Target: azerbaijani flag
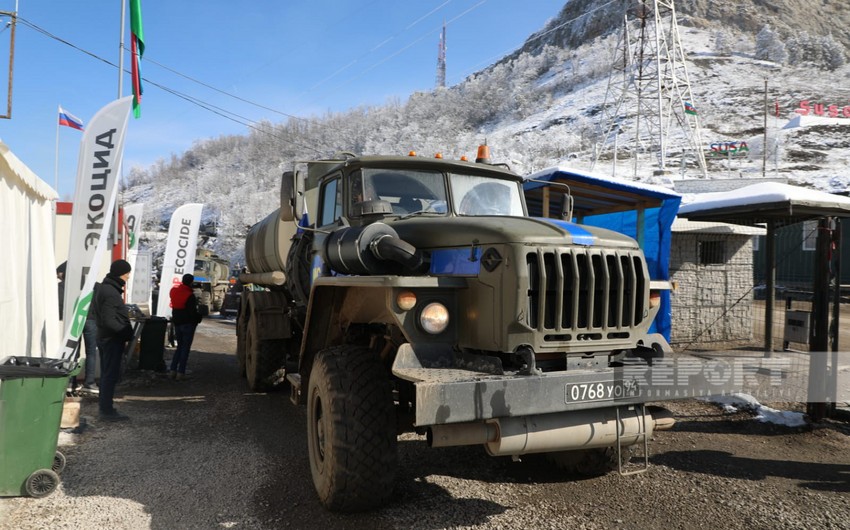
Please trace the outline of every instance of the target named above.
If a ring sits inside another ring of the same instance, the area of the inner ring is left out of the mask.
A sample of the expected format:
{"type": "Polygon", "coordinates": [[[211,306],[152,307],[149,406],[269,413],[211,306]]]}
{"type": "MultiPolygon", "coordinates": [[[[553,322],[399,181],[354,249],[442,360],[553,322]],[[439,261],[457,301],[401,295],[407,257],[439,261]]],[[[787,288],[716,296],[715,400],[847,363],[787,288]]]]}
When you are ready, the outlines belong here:
{"type": "Polygon", "coordinates": [[[58,121],[59,125],[64,126],[70,127],[82,131],[83,129],[83,122],[78,118],[64,110],[60,105],[58,111],[58,121]]]}
{"type": "Polygon", "coordinates": [[[132,67],[131,65],[133,100],[133,111],[135,119],[140,117],[140,105],[143,91],[142,87],[139,61],[143,55],[145,47],[141,14],[140,0],[130,0],[131,36],[131,45],[132,67]]]}
{"type": "Polygon", "coordinates": [[[686,114],[694,115],[698,114],[694,106],[689,102],[684,102],[684,110],[686,114]]]}

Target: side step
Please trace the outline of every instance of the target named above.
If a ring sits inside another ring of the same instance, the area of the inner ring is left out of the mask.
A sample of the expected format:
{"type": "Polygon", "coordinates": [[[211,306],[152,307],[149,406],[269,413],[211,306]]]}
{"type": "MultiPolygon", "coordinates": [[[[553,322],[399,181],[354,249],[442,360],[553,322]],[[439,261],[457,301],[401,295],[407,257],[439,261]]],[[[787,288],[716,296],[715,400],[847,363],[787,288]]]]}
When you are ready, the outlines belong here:
{"type": "Polygon", "coordinates": [[[620,408],[616,407],[616,416],[618,428],[617,433],[616,456],[618,464],[618,472],[620,476],[632,475],[646,472],[649,466],[648,455],[648,439],[646,413],[646,406],[642,403],[634,406],[638,413],[640,418],[639,425],[639,431],[636,435],[631,433],[630,436],[636,436],[642,441],[643,449],[643,460],[642,465],[630,466],[635,469],[627,469],[623,462],[623,447],[621,442],[623,431],[619,426],[621,425],[620,408]]]}
{"type": "Polygon", "coordinates": [[[302,404],[301,397],[301,377],[299,373],[295,372],[291,372],[286,374],[286,379],[289,383],[290,387],[290,399],[293,404],[297,405],[302,404]]]}

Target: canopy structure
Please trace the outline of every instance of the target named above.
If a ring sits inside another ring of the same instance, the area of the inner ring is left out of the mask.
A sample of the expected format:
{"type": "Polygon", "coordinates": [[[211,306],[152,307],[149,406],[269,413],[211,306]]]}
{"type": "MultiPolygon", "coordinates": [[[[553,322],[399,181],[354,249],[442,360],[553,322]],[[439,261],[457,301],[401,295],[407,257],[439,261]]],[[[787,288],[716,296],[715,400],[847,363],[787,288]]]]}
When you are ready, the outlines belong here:
{"type": "Polygon", "coordinates": [[[9,356],[57,357],[59,349],[60,337],[57,282],[53,232],[53,202],[57,193],[16,157],[4,143],[0,143],[0,241],[5,257],[0,266],[5,287],[0,292],[0,337],[4,337],[0,345],[0,359],[9,356]]]}
{"type": "MultiPolygon", "coordinates": [[[[569,187],[569,192],[573,199],[573,220],[579,223],[609,229],[629,236],[637,240],[645,255],[651,279],[656,280],[668,280],[671,237],[671,227],[680,205],[681,196],[670,189],[627,180],[593,174],[566,167],[552,167],[528,176],[524,187],[530,215],[545,217],[560,217],[563,190],[544,184],[548,182],[564,184],[569,187]]],[[[660,311],[651,329],[670,339],[671,320],[669,291],[663,291],[660,311]]]]}
{"type": "MultiPolygon", "coordinates": [[[[720,221],[749,225],[763,223],[767,225],[765,272],[766,281],[765,328],[765,357],[773,353],[773,323],[775,300],[775,271],[776,263],[775,230],[782,226],[820,218],[822,230],[818,232],[813,296],[810,352],[827,352],[829,348],[829,337],[832,333],[832,371],[827,382],[827,394],[834,396],[837,388],[837,364],[839,317],[840,286],[835,282],[833,313],[833,326],[830,326],[828,310],[829,304],[830,244],[840,242],[840,237],[828,240],[825,219],[831,217],[850,217],[850,198],[801,187],[777,183],[760,183],[725,192],[701,194],[680,209],[680,216],[693,220],[720,221]]],[[[826,355],[810,355],[810,374],[828,374],[826,355]]],[[[814,418],[824,417],[825,403],[819,401],[808,405],[807,412],[814,418]]],[[[809,396],[822,394],[823,388],[815,388],[818,378],[810,377],[809,396]]],[[[840,249],[833,253],[836,258],[835,269],[840,270],[840,249]]]]}
{"type": "Polygon", "coordinates": [[[823,217],[850,217],[850,198],[792,185],[771,182],[750,185],[735,190],[724,192],[698,194],[681,206],[678,215],[693,220],[716,221],[747,225],[774,223],[777,227],[823,217]]]}

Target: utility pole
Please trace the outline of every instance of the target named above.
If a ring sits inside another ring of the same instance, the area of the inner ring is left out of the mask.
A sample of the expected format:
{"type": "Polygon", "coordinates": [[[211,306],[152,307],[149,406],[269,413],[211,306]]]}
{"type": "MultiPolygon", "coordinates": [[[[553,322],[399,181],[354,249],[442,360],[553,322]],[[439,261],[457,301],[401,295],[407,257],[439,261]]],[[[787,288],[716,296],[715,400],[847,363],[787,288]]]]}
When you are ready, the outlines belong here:
{"type": "Polygon", "coordinates": [[[767,153],[768,145],[768,130],[767,126],[768,118],[768,79],[765,77],[764,84],[764,101],[763,105],[764,121],[764,129],[763,152],[763,178],[767,177],[766,176],[767,153]]]}
{"type": "Polygon", "coordinates": [[[650,154],[656,161],[654,173],[660,176],[668,171],[668,154],[680,153],[684,160],[690,153],[694,158],[701,177],[706,177],[706,165],[700,131],[701,127],[698,111],[690,86],[673,0],[641,0],[628,6],[625,14],[618,55],[615,59],[603,106],[605,131],[595,152],[592,167],[596,164],[601,153],[614,142],[615,134],[627,128],[634,128],[633,139],[629,142],[619,141],[619,145],[628,148],[633,162],[634,178],[638,177],[637,158],[642,153],[650,154]],[[622,79],[618,82],[615,78],[620,75],[622,79]]]}
{"type": "Polygon", "coordinates": [[[437,63],[436,86],[438,88],[444,88],[446,85],[446,24],[444,20],[438,46],[438,59],[437,63]]]}

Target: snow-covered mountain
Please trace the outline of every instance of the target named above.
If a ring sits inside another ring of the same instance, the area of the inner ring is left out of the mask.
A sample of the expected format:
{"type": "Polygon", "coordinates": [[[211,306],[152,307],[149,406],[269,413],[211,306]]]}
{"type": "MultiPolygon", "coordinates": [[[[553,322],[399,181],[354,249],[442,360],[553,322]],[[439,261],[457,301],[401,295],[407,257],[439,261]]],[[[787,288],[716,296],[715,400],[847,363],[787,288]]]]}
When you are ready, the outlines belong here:
{"type": "MultiPolygon", "coordinates": [[[[571,165],[579,169],[590,169],[594,145],[607,126],[602,109],[617,51],[623,1],[571,0],[547,26],[531,36],[521,50],[450,88],[411,95],[409,99],[311,119],[261,124],[248,135],[198,140],[192,149],[146,168],[131,168],[123,200],[146,203],[145,228],[154,230],[168,220],[173,209],[186,202],[206,202],[205,220],[217,230],[207,243],[235,263],[241,261],[245,230],[277,207],[280,174],[295,160],[330,156],[341,151],[369,154],[399,154],[414,150],[428,157],[440,151],[446,158],[473,157],[477,146],[486,139],[496,160],[508,162],[521,175],[554,165],[571,165]]],[[[850,185],[847,169],[850,152],[850,106],[847,65],[825,70],[822,57],[807,61],[791,47],[831,33],[830,42],[849,43],[850,14],[841,13],[836,2],[818,3],[817,16],[808,14],[814,7],[802,0],[756,0],[749,2],[682,0],[676,6],[694,102],[702,123],[702,137],[708,164],[708,178],[781,177],[790,183],[836,192],[846,191],[850,185]],[[763,58],[780,58],[786,45],[797,59],[794,65],[763,58]],[[765,48],[765,24],[773,28],[772,48],[765,48]],[[768,102],[767,153],[764,157],[765,98],[768,102]],[[802,118],[797,111],[803,101],[809,101],[810,115],[802,118]],[[806,21],[792,34],[792,23],[798,16],[806,21]],[[821,15],[835,11],[835,16],[827,21],[821,15]],[[830,104],[836,117],[829,120],[830,104]],[[812,116],[822,109],[824,117],[812,116]]],[[[653,169],[648,161],[636,175],[623,171],[622,178],[650,179],[653,169]]],[[[612,166],[599,163],[593,170],[609,174],[612,166]]],[[[162,243],[146,242],[157,254],[162,243]]]]}

